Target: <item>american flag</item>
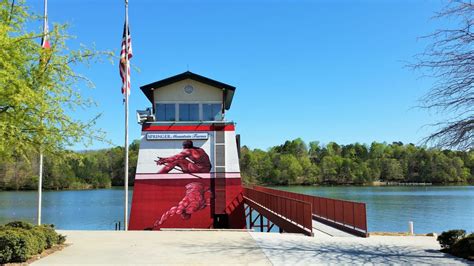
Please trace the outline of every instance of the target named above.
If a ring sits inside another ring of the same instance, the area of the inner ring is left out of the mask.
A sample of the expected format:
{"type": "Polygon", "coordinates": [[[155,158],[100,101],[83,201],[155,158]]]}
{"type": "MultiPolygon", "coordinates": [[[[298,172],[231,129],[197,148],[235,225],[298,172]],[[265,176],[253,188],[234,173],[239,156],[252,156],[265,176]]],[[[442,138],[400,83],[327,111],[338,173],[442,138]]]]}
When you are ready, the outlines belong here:
{"type": "Polygon", "coordinates": [[[43,34],[41,42],[41,46],[44,48],[50,48],[49,37],[49,30],[47,16],[47,1],[45,1],[44,21],[43,28],[43,34]]]}
{"type": "Polygon", "coordinates": [[[120,68],[120,74],[122,81],[122,87],[121,91],[125,98],[125,92],[127,92],[129,96],[130,94],[130,64],[127,64],[126,55],[127,51],[125,50],[128,50],[128,59],[131,59],[133,55],[132,50],[132,46],[130,32],[129,28],[127,24],[124,25],[124,26],[122,42],[121,48],[120,59],[119,70],[120,68]],[[128,44],[128,47],[125,46],[128,44]]]}

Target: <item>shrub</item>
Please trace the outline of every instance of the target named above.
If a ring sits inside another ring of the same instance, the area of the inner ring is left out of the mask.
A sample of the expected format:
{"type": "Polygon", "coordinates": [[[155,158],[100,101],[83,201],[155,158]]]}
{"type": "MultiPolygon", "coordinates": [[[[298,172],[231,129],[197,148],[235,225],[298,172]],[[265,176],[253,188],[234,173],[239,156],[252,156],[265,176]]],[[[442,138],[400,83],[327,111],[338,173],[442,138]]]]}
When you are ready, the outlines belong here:
{"type": "Polygon", "coordinates": [[[63,244],[66,240],[66,236],[59,234],[58,235],[58,240],[57,244],[63,244]]]}
{"type": "Polygon", "coordinates": [[[15,229],[8,229],[0,232],[0,263],[15,262],[21,262],[25,261],[33,255],[37,253],[36,241],[31,236],[26,230],[21,228],[15,229]]]}
{"type": "Polygon", "coordinates": [[[28,230],[33,228],[34,226],[30,223],[23,221],[14,221],[9,223],[8,223],[4,226],[8,227],[17,228],[29,229],[28,230]]]}
{"type": "Polygon", "coordinates": [[[40,232],[45,236],[46,247],[44,248],[49,248],[56,244],[62,244],[60,243],[59,242],[59,236],[55,231],[51,225],[42,225],[37,227],[40,232]]]}
{"type": "Polygon", "coordinates": [[[65,242],[65,237],[56,233],[52,225],[48,225],[34,226],[25,222],[16,221],[9,223],[4,226],[0,226],[0,264],[11,262],[23,262],[27,260],[32,256],[40,253],[45,249],[49,248],[56,244],[61,244],[65,242]]]}
{"type": "Polygon", "coordinates": [[[0,264],[3,264],[12,261],[12,257],[15,250],[20,244],[20,239],[18,235],[9,233],[5,230],[1,230],[3,231],[0,231],[0,264]]]}
{"type": "Polygon", "coordinates": [[[43,230],[39,227],[34,227],[33,229],[28,232],[31,234],[34,239],[35,246],[34,247],[36,251],[36,253],[34,254],[40,253],[46,249],[49,248],[47,243],[47,239],[46,235],[43,230]]]}
{"type": "Polygon", "coordinates": [[[440,235],[437,238],[437,240],[440,244],[443,249],[448,250],[459,240],[465,236],[466,232],[465,230],[451,230],[444,232],[440,235]]]}
{"type": "Polygon", "coordinates": [[[454,255],[460,257],[472,260],[474,260],[474,234],[471,234],[466,237],[461,239],[452,245],[452,246],[449,252],[454,255]]]}

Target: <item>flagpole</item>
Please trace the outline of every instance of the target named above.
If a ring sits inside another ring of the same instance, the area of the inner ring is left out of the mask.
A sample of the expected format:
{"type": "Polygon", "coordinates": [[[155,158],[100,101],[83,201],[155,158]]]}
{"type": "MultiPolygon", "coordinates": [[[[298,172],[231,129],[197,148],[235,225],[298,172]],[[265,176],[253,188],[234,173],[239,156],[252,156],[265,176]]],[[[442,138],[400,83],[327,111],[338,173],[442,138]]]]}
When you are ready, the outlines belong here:
{"type": "MultiPolygon", "coordinates": [[[[40,143],[40,150],[39,165],[39,169],[38,190],[38,201],[37,220],[37,224],[41,226],[41,220],[42,212],[41,214],[42,208],[42,189],[43,169],[43,154],[42,143],[40,143]]],[[[47,0],[44,0],[44,17],[43,34],[45,34],[45,30],[47,25],[47,0]]],[[[42,124],[42,117],[40,117],[42,124]]],[[[42,37],[45,38],[45,36],[42,37]]]]}
{"type": "Polygon", "coordinates": [[[37,224],[40,225],[41,225],[41,218],[42,200],[42,182],[43,164],[43,154],[41,146],[40,145],[40,150],[39,167],[39,171],[38,190],[38,203],[37,220],[37,224]]]}
{"type": "Polygon", "coordinates": [[[128,156],[129,152],[128,141],[128,117],[129,119],[128,111],[129,105],[128,101],[129,87],[129,60],[128,55],[129,57],[128,45],[129,41],[128,18],[128,0],[125,0],[125,22],[126,26],[125,45],[125,56],[126,68],[125,72],[126,78],[125,101],[125,172],[124,183],[125,191],[124,214],[124,230],[127,231],[128,229],[128,160],[129,162],[128,156]]]}

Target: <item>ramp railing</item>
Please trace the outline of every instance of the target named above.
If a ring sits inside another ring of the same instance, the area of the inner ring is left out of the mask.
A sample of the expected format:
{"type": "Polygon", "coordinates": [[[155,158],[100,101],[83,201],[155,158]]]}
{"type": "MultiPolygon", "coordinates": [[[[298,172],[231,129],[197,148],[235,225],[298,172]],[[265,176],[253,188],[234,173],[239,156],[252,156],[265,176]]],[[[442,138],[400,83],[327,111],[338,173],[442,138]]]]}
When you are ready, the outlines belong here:
{"type": "Polygon", "coordinates": [[[314,196],[275,189],[259,186],[254,186],[253,189],[256,190],[282,196],[288,198],[295,199],[306,202],[311,203],[313,218],[319,221],[347,232],[364,237],[368,237],[366,211],[366,204],[364,203],[314,196]]]}
{"type": "Polygon", "coordinates": [[[247,204],[263,215],[286,232],[295,233],[302,233],[308,235],[312,235],[312,215],[311,210],[312,208],[311,203],[304,201],[275,194],[246,187],[243,187],[243,194],[247,204]]]}

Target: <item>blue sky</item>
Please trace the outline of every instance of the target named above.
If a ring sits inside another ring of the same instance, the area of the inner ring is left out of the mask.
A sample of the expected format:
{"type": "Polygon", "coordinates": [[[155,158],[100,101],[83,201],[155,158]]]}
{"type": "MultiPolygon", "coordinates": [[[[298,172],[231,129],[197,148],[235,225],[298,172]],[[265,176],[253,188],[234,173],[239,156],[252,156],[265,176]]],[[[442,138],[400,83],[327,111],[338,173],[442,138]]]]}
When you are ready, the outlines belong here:
{"type": "MultiPolygon", "coordinates": [[[[404,67],[416,53],[422,52],[427,42],[418,38],[444,26],[442,22],[430,19],[446,2],[437,0],[296,1],[179,1],[149,1],[130,0],[130,23],[134,56],[131,62],[141,70],[132,72],[132,93],[130,99],[130,139],[140,138],[140,128],[135,119],[135,111],[151,105],[138,87],[188,70],[238,87],[227,119],[235,121],[244,145],[264,149],[298,137],[306,141],[318,140],[323,143],[333,141],[344,144],[359,142],[364,143],[397,141],[419,143],[432,129],[425,126],[441,119],[439,114],[416,108],[419,99],[434,81],[420,78],[421,74],[404,67]]],[[[124,18],[124,1],[118,0],[49,0],[49,23],[70,23],[69,33],[77,37],[68,43],[73,49],[80,44],[95,45],[98,50],[112,50],[119,54],[124,18]]],[[[121,83],[117,65],[104,62],[76,69],[91,79],[97,87],[93,90],[83,89],[83,94],[96,100],[98,107],[71,114],[75,118],[86,119],[102,112],[98,126],[107,132],[109,138],[115,145],[123,145],[124,131],[122,97],[120,93],[121,83]]],[[[42,14],[42,1],[26,1],[33,11],[42,14]]],[[[106,148],[109,144],[97,143],[88,149],[106,148]]],[[[85,148],[78,144],[75,149],[85,148]]]]}

